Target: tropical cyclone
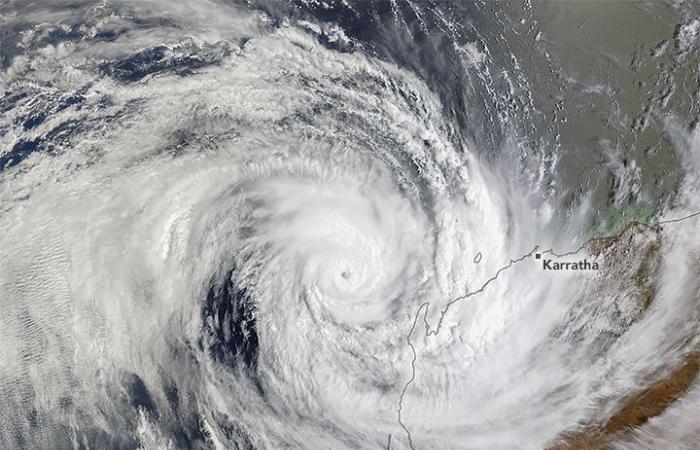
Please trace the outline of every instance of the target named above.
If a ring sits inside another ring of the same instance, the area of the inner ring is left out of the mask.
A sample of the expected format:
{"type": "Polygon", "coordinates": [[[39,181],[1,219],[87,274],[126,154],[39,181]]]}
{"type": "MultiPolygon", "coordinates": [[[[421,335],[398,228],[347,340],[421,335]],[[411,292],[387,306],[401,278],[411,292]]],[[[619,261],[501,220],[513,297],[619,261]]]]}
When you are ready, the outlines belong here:
{"type": "MultiPolygon", "coordinates": [[[[3,45],[0,111],[0,448],[28,448],[363,449],[367,448],[495,450],[567,445],[566,437],[583,429],[582,442],[596,434],[648,444],[697,442],[698,388],[692,384],[698,344],[697,218],[665,223],[659,228],[630,228],[614,239],[592,241],[580,248],[592,207],[584,200],[561,212],[556,183],[557,158],[526,153],[517,137],[503,138],[504,158],[490,157],[497,141],[471,139],[496,122],[481,123],[469,104],[445,102],[462,88],[453,83],[441,97],[428,70],[411,70],[412,58],[380,58],[379,49],[350,39],[339,26],[277,17],[247,2],[116,0],[95,3],[13,2],[0,6],[3,45]],[[591,258],[605,270],[544,270],[534,256],[539,249],[579,249],[565,254],[542,251],[550,260],[567,263],[569,257],[591,258]],[[660,390],[673,393],[647,410],[649,394],[660,390]],[[626,426],[639,427],[639,432],[616,433],[626,426]]],[[[700,132],[669,126],[688,171],[672,205],[659,211],[666,218],[698,210],[700,132]]],[[[504,76],[503,86],[489,85],[482,100],[503,105],[501,120],[517,116],[514,79],[485,67],[494,54],[477,42],[469,47],[468,70],[486,78],[504,76]]],[[[447,10],[435,9],[440,29],[453,30],[447,10]]],[[[448,34],[424,41],[458,43],[448,34]]]]}
{"type": "Polygon", "coordinates": [[[27,58],[16,58],[8,75],[0,80],[6,96],[0,123],[2,144],[12,150],[0,184],[0,288],[2,357],[0,361],[0,447],[65,448],[84,441],[92,447],[327,448],[377,448],[392,433],[401,446],[403,434],[394,414],[409,357],[402,328],[418,304],[452,298],[473,281],[465,266],[476,266],[475,275],[490,273],[494,262],[474,265],[463,257],[477,249],[475,229],[489,229],[490,250],[500,255],[508,245],[506,229],[505,195],[494,175],[465,142],[456,146],[454,125],[443,116],[440,101],[417,76],[397,66],[361,53],[334,52],[302,27],[272,24],[264,14],[203,2],[172,5],[172,28],[143,29],[144,16],[160,26],[164,12],[147,2],[82,11],[96,28],[95,35],[129,29],[128,43],[85,39],[71,45],[49,46],[26,35],[27,58]],[[31,141],[40,148],[24,154],[31,141]]]}

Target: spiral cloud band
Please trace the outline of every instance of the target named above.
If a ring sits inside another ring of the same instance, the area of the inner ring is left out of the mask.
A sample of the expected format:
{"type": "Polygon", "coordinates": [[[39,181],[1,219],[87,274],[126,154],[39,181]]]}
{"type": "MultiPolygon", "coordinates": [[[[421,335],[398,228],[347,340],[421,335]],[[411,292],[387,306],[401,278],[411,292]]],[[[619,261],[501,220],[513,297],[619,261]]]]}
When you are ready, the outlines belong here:
{"type": "Polygon", "coordinates": [[[307,21],[279,21],[262,10],[205,1],[165,3],[120,1],[83,5],[78,12],[47,5],[31,11],[3,13],[5,22],[45,23],[21,34],[23,54],[15,55],[3,73],[0,130],[4,169],[0,173],[0,439],[3,448],[364,448],[478,449],[557,448],[587,439],[621,448],[650,448],[669,441],[684,449],[697,441],[698,388],[690,381],[674,402],[623,436],[611,425],[644,387],[669,377],[693,361],[698,329],[698,208],[698,135],[667,124],[688,168],[674,208],[665,211],[658,226],[632,225],[609,237],[582,243],[584,205],[566,218],[557,216],[549,199],[532,199],[500,160],[487,158],[455,125],[440,96],[418,75],[399,63],[375,56],[336,28],[322,28],[307,21]],[[545,271],[541,261],[576,262],[586,258],[604,269],[545,271]],[[81,37],[55,41],[58,34],[81,37]]]}

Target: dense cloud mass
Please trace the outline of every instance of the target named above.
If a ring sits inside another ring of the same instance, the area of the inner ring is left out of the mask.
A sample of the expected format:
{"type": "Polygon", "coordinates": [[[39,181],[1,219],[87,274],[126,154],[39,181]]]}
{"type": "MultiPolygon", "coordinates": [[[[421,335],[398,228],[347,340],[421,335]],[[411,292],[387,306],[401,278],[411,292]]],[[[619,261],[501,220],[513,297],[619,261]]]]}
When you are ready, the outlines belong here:
{"type": "MultiPolygon", "coordinates": [[[[589,241],[595,206],[592,184],[569,188],[558,172],[562,155],[543,139],[541,152],[523,147],[530,129],[539,125],[535,102],[516,107],[524,81],[496,73],[494,50],[457,30],[469,11],[408,2],[332,3],[117,0],[97,2],[10,2],[0,6],[0,393],[0,448],[389,449],[690,448],[700,439],[697,370],[698,299],[700,182],[700,129],[670,115],[656,117],[683,168],[675,190],[656,205],[656,226],[635,221],[589,241]],[[547,271],[541,261],[576,262],[586,258],[602,269],[547,271]]],[[[618,206],[645,196],[644,169],[605,146],[611,204],[618,206]]],[[[676,62],[688,61],[696,47],[698,21],[686,20],[677,33],[676,62]]]]}

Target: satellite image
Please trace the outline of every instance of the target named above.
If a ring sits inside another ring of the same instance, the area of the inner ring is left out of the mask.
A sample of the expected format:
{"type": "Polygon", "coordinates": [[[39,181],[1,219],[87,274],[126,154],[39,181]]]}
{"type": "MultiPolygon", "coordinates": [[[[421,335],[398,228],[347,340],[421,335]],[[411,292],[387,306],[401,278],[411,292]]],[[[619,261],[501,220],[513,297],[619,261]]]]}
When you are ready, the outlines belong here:
{"type": "Polygon", "coordinates": [[[700,0],[0,0],[0,449],[401,450],[700,450],[700,0]]]}

